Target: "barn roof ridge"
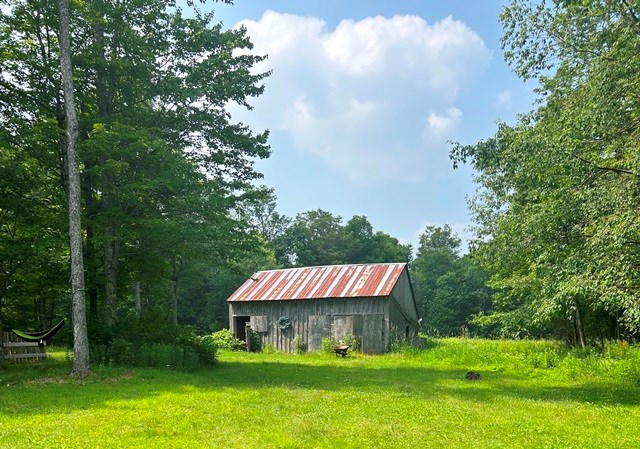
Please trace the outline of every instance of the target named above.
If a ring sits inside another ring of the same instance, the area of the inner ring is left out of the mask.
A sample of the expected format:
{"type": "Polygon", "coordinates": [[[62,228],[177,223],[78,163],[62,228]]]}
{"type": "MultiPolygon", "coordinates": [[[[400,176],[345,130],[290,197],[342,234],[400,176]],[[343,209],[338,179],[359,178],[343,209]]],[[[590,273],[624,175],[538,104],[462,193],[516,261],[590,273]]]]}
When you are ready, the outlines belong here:
{"type": "Polygon", "coordinates": [[[227,302],[244,301],[297,300],[309,299],[330,298],[383,297],[390,295],[402,272],[406,270],[408,263],[369,263],[334,265],[323,265],[308,267],[297,267],[257,271],[228,298],[227,302]]]}
{"type": "Polygon", "coordinates": [[[334,267],[359,266],[364,266],[387,265],[402,265],[406,266],[409,264],[405,262],[374,262],[370,263],[360,263],[338,264],[334,264],[318,265],[308,266],[294,267],[282,268],[263,270],[257,270],[254,274],[263,272],[282,271],[292,270],[309,269],[321,268],[334,267]]]}

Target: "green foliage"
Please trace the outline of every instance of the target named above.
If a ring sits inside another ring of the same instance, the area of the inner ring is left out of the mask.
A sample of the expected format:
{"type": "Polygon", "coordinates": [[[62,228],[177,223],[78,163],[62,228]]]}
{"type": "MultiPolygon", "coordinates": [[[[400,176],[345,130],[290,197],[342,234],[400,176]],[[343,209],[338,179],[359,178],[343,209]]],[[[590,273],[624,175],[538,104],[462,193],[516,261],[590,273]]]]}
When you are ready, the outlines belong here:
{"type": "Polygon", "coordinates": [[[288,227],[272,241],[278,261],[282,266],[316,266],[337,264],[387,262],[408,262],[411,258],[411,246],[402,244],[395,238],[381,231],[373,232],[373,228],[365,216],[354,216],[343,226],[341,217],[333,215],[329,212],[319,209],[298,214],[288,227]]]}
{"type": "Polygon", "coordinates": [[[250,335],[249,333],[250,343],[250,351],[253,352],[261,352],[262,350],[262,340],[259,334],[252,329],[250,329],[250,335]]]}
{"type": "Polygon", "coordinates": [[[477,226],[478,239],[474,256],[492,275],[491,284],[497,292],[493,299],[494,315],[489,323],[506,334],[558,336],[580,346],[603,339],[631,338],[640,331],[639,275],[640,255],[637,243],[640,239],[637,193],[640,187],[638,112],[640,108],[640,10],[635,2],[588,1],[527,2],[514,0],[503,11],[501,19],[505,32],[503,39],[506,59],[523,78],[535,78],[538,82],[539,101],[537,110],[522,116],[514,126],[500,125],[494,137],[473,145],[454,145],[451,156],[456,164],[470,160],[478,174],[479,191],[471,204],[477,226]]]}
{"type": "Polygon", "coordinates": [[[307,346],[303,339],[300,335],[296,335],[293,340],[292,342],[294,349],[295,354],[301,355],[307,352],[307,346]]]}
{"type": "Polygon", "coordinates": [[[469,255],[459,256],[459,250],[461,242],[448,224],[443,227],[428,226],[420,237],[420,245],[415,259],[411,265],[410,270],[420,316],[423,317],[422,328],[432,336],[459,336],[469,332],[486,335],[486,330],[475,325],[474,316],[484,314],[491,309],[491,291],[486,285],[489,276],[469,255]]]}
{"type": "MultiPolygon", "coordinates": [[[[175,2],[148,0],[132,3],[82,2],[73,5],[71,28],[74,58],[73,62],[79,117],[79,152],[82,169],[84,243],[88,309],[93,321],[102,321],[99,340],[109,333],[120,312],[130,307],[135,284],[140,285],[143,307],[172,308],[174,321],[192,324],[204,333],[221,327],[220,296],[236,287],[233,275],[245,278],[252,270],[245,265],[272,262],[275,257],[258,242],[259,238],[238,211],[268,194],[253,183],[262,176],[253,169],[254,159],[269,157],[268,132],[255,133],[243,124],[234,122],[228,110],[233,105],[250,108],[248,100],[262,93],[267,74],[252,70],[265,57],[248,54],[252,46],[243,29],[226,29],[212,22],[212,16],[192,4],[176,6],[175,2]]],[[[64,112],[60,89],[57,5],[43,0],[18,0],[0,11],[0,222],[0,283],[11,287],[0,291],[0,321],[15,328],[49,328],[59,310],[67,310],[68,282],[64,174],[61,170],[64,112]]]]}
{"type": "Polygon", "coordinates": [[[361,337],[350,334],[342,336],[338,343],[340,344],[349,345],[349,351],[355,352],[359,352],[361,349],[361,337]]]}
{"type": "Polygon", "coordinates": [[[217,347],[221,349],[231,350],[233,351],[246,350],[246,343],[243,341],[234,337],[232,333],[229,329],[223,329],[213,333],[211,336],[213,340],[217,347]]]}
{"type": "Polygon", "coordinates": [[[123,366],[160,367],[169,366],[173,368],[187,369],[199,366],[210,366],[216,363],[218,344],[212,335],[197,336],[191,328],[173,324],[162,310],[158,309],[145,310],[139,317],[132,313],[122,313],[111,328],[100,327],[100,323],[93,323],[90,334],[90,359],[92,364],[123,366]]]}
{"type": "Polygon", "coordinates": [[[322,339],[322,352],[328,354],[332,354],[334,351],[334,347],[336,346],[336,342],[331,338],[330,337],[326,337],[322,339]]]}

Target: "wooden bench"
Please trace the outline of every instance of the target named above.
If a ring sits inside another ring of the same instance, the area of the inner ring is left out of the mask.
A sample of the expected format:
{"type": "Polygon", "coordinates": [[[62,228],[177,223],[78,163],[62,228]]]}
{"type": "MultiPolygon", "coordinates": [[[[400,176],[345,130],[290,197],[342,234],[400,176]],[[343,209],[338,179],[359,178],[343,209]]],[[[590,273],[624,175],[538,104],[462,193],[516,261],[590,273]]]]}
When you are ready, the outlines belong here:
{"type": "Polygon", "coordinates": [[[46,346],[43,341],[41,345],[37,342],[26,342],[21,339],[11,332],[4,332],[2,335],[1,348],[4,354],[3,355],[5,361],[13,361],[17,362],[28,361],[33,361],[43,359],[47,357],[46,346]]]}

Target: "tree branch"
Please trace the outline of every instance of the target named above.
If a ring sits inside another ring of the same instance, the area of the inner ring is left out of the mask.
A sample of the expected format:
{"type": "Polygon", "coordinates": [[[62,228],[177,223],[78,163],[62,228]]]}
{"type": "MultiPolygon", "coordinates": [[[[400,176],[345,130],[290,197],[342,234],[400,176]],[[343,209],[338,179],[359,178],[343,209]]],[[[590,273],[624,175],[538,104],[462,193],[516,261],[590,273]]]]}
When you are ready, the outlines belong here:
{"type": "Polygon", "coordinates": [[[627,174],[636,176],[640,176],[639,174],[632,171],[628,169],[615,167],[610,167],[602,166],[598,165],[594,162],[584,158],[575,153],[571,153],[573,157],[574,157],[585,163],[590,165],[599,170],[607,171],[611,171],[616,173],[627,174]]]}

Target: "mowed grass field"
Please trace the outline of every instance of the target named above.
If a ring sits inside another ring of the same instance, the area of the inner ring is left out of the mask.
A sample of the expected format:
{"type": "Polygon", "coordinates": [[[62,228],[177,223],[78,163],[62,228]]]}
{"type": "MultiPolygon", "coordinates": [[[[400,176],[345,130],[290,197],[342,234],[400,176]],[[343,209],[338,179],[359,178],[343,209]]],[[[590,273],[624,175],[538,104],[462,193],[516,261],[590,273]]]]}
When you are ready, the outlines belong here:
{"type": "Polygon", "coordinates": [[[68,378],[69,364],[63,351],[56,353],[45,363],[36,366],[12,365],[0,371],[0,448],[11,448],[449,448],[640,448],[640,350],[612,344],[606,357],[587,352],[569,353],[556,343],[448,339],[431,342],[428,349],[376,356],[352,355],[344,360],[329,354],[305,354],[301,355],[222,352],[217,367],[195,371],[93,367],[93,375],[83,380],[68,378]],[[480,371],[480,381],[464,380],[467,370],[480,371]]]}

